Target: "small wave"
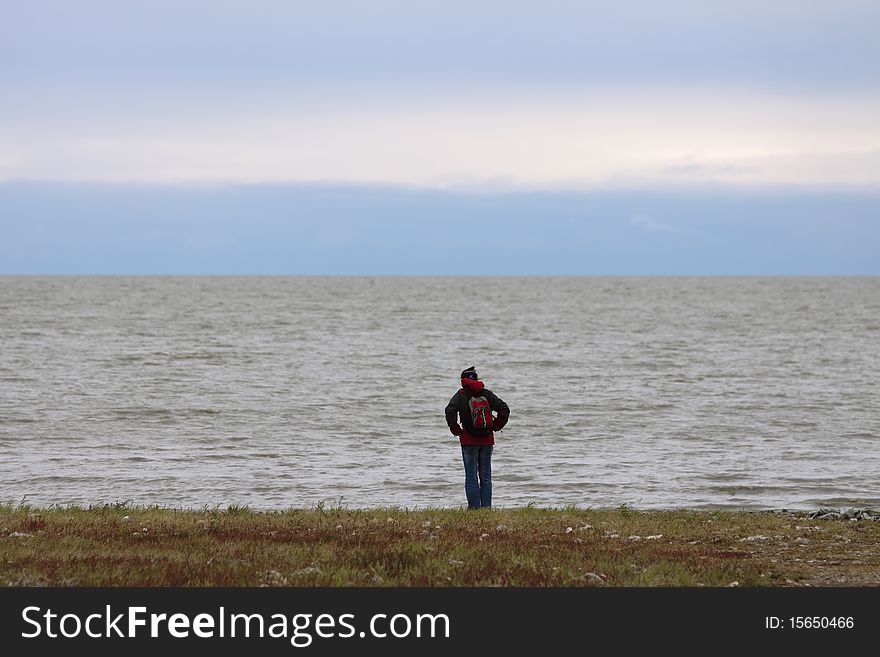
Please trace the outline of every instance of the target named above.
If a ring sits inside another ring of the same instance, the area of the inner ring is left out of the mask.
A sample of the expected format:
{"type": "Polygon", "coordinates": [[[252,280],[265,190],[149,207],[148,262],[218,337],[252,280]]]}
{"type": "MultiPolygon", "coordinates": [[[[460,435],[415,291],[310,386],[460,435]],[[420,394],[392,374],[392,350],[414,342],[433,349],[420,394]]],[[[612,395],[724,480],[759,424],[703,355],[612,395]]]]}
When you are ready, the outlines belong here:
{"type": "Polygon", "coordinates": [[[115,418],[125,420],[139,418],[168,418],[173,415],[172,411],[162,408],[136,407],[131,407],[127,408],[121,408],[113,409],[112,413],[115,418]]]}
{"type": "Polygon", "coordinates": [[[733,482],[743,480],[743,474],[735,472],[731,473],[726,473],[720,472],[716,473],[696,475],[692,478],[710,481],[723,482],[733,482]]]}
{"type": "Polygon", "coordinates": [[[209,416],[218,415],[223,412],[221,409],[212,407],[174,408],[128,407],[126,408],[118,408],[111,411],[114,419],[127,420],[139,419],[146,420],[159,420],[184,419],[188,417],[208,415],[209,416]]]}
{"type": "Polygon", "coordinates": [[[20,482],[10,482],[13,483],[25,483],[28,485],[33,485],[45,483],[58,484],[89,482],[93,481],[93,476],[89,475],[44,475],[42,476],[29,477],[26,481],[20,482]]]}
{"type": "Polygon", "coordinates": [[[834,497],[816,498],[810,498],[805,501],[812,507],[820,507],[824,506],[839,507],[847,506],[866,507],[876,508],[880,503],[880,498],[876,497],[855,497],[833,496],[834,497]]]}
{"type": "Polygon", "coordinates": [[[5,383],[35,383],[39,380],[33,377],[17,376],[4,376],[0,378],[0,382],[5,383]]]}
{"type": "Polygon", "coordinates": [[[7,424],[11,425],[20,424],[33,424],[39,422],[40,420],[34,418],[24,417],[8,417],[0,421],[0,426],[7,424]]]}
{"type": "Polygon", "coordinates": [[[750,496],[771,493],[791,493],[791,488],[787,486],[767,485],[710,485],[705,488],[714,493],[718,493],[731,496],[732,498],[736,499],[744,495],[750,496]]]}
{"type": "Polygon", "coordinates": [[[177,360],[217,361],[223,361],[224,354],[213,352],[190,352],[188,353],[176,354],[173,358],[177,360]]]}
{"type": "Polygon", "coordinates": [[[118,354],[113,356],[109,362],[136,363],[142,362],[148,357],[142,354],[118,354]]]}

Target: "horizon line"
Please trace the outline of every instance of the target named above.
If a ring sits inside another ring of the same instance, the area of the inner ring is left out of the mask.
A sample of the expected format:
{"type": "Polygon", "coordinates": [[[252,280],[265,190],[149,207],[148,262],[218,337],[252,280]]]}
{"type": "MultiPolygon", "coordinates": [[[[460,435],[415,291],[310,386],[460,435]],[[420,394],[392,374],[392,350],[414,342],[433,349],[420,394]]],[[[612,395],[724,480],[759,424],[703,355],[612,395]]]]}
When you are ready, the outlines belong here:
{"type": "Polygon", "coordinates": [[[730,192],[760,194],[855,194],[869,196],[880,196],[880,185],[851,183],[774,183],[738,182],[709,180],[674,183],[665,182],[625,183],[616,184],[582,181],[561,181],[557,183],[531,183],[523,181],[486,179],[477,181],[442,184],[414,183],[398,181],[373,181],[334,179],[306,180],[301,179],[279,180],[219,180],[197,179],[163,180],[126,179],[120,180],[29,178],[17,177],[13,178],[0,178],[0,187],[20,185],[105,188],[174,189],[191,191],[238,188],[274,188],[375,191],[469,195],[566,194],[639,193],[719,193],[730,192]]]}
{"type": "Polygon", "coordinates": [[[682,279],[710,278],[714,279],[807,278],[880,278],[880,274],[849,274],[845,273],[813,274],[806,273],[796,274],[606,274],[365,274],[302,274],[212,273],[89,273],[85,274],[63,273],[0,273],[0,278],[264,278],[268,279],[273,278],[607,278],[653,278],[682,279]]]}

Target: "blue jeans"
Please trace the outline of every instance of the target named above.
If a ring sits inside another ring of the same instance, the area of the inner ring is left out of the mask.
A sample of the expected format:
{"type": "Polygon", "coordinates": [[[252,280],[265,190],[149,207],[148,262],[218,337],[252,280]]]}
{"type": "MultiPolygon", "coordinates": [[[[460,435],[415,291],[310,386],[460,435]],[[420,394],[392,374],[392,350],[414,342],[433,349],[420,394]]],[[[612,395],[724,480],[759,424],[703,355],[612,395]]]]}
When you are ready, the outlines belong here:
{"type": "Polygon", "coordinates": [[[469,509],[490,508],[492,497],[491,460],[493,445],[461,445],[465,475],[465,491],[469,509]]]}

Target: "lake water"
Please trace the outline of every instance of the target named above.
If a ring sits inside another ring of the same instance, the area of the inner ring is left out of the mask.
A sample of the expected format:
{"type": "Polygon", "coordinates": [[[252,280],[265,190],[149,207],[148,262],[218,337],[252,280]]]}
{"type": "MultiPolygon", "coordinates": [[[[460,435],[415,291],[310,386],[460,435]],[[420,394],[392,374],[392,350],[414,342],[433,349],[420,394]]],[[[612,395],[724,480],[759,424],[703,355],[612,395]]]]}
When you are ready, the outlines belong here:
{"type": "Polygon", "coordinates": [[[513,409],[509,425],[497,437],[494,459],[494,505],[662,508],[814,509],[820,506],[878,506],[880,494],[880,278],[521,278],[1,277],[0,282],[0,502],[77,505],[123,502],[193,508],[238,504],[266,510],[314,505],[432,507],[465,505],[460,449],[445,425],[443,411],[464,368],[475,364],[483,379],[513,409]]]}

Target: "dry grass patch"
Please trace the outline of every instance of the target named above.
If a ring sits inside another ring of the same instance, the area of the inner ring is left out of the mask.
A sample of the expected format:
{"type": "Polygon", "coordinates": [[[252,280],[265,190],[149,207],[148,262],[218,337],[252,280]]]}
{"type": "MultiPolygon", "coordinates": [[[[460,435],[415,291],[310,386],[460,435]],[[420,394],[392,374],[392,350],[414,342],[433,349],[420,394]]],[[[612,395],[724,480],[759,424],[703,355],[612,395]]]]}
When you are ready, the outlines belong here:
{"type": "Polygon", "coordinates": [[[510,586],[880,586],[880,521],[812,520],[798,513],[682,511],[642,512],[623,507],[611,510],[556,509],[497,509],[474,512],[456,509],[293,509],[281,512],[259,512],[241,508],[188,510],[111,505],[94,508],[38,508],[0,505],[0,583],[16,586],[510,586]]]}

